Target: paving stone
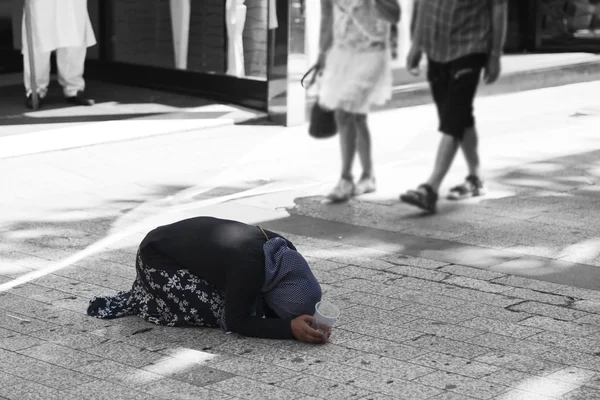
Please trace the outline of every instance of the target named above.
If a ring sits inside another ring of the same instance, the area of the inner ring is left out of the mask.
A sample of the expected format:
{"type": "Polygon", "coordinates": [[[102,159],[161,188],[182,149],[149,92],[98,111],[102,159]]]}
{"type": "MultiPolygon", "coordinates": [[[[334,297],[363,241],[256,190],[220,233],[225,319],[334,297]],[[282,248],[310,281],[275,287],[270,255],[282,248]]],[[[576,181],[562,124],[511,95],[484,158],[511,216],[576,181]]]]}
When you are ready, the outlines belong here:
{"type": "Polygon", "coordinates": [[[582,338],[565,335],[555,332],[543,332],[539,334],[531,337],[530,336],[529,340],[546,344],[551,346],[562,347],[569,349],[591,354],[600,354],[600,344],[595,337],[582,338]]]}
{"type": "MultiPolygon", "coordinates": [[[[473,318],[474,314],[470,314],[462,307],[467,307],[468,305],[463,306],[451,309],[438,308],[438,307],[415,303],[398,310],[398,313],[406,314],[416,318],[412,320],[414,321],[420,318],[444,322],[452,324],[456,324],[473,318]]],[[[411,322],[410,320],[405,323],[411,322]]]]}
{"type": "MultiPolygon", "coordinates": [[[[427,305],[445,309],[451,309],[460,308],[468,303],[466,301],[447,296],[436,294],[412,290],[407,290],[400,288],[392,292],[388,290],[384,293],[390,297],[403,300],[409,302],[407,305],[409,307],[415,303],[427,305]]],[[[405,308],[403,307],[400,311],[401,311],[405,308]]]]}
{"type": "Polygon", "coordinates": [[[471,359],[484,354],[488,353],[491,349],[484,347],[432,335],[426,335],[412,340],[408,343],[412,346],[416,346],[423,349],[444,354],[448,354],[459,357],[471,359]]]}
{"type": "Polygon", "coordinates": [[[348,276],[345,280],[337,282],[333,285],[344,288],[352,289],[357,292],[362,292],[377,293],[385,296],[387,291],[391,289],[389,286],[382,283],[369,280],[361,278],[352,277],[348,276]]]}
{"type": "Polygon", "coordinates": [[[569,321],[586,316],[588,314],[582,311],[572,310],[564,307],[554,306],[532,301],[527,301],[510,307],[511,310],[527,312],[533,314],[562,320],[569,321]]]}
{"type": "MultiPolygon", "coordinates": [[[[47,328],[55,326],[55,325],[18,313],[0,311],[0,326],[9,330],[25,334],[41,330],[47,328]]],[[[0,304],[2,304],[2,298],[0,298],[0,304]]]]}
{"type": "Polygon", "coordinates": [[[402,326],[406,323],[416,320],[419,317],[402,312],[383,310],[379,308],[361,305],[356,305],[345,310],[344,311],[344,316],[340,315],[340,319],[337,320],[342,325],[346,323],[364,320],[370,320],[388,324],[394,326],[402,326]]]}
{"type": "MultiPolygon", "coordinates": [[[[173,373],[166,371],[169,378],[182,381],[197,386],[206,386],[218,382],[228,380],[234,376],[233,374],[210,367],[198,365],[191,365],[181,371],[173,373]]],[[[154,370],[158,373],[160,369],[154,370]]]]}
{"type": "Polygon", "coordinates": [[[427,399],[443,391],[429,386],[421,385],[417,383],[405,381],[397,378],[391,377],[384,373],[369,373],[367,374],[362,374],[358,377],[350,382],[357,386],[370,391],[376,391],[400,400],[410,400],[427,399]]]}
{"type": "Polygon", "coordinates": [[[34,382],[28,381],[24,381],[19,384],[8,387],[0,387],[0,398],[5,398],[11,400],[75,400],[75,398],[70,396],[70,395],[53,388],[34,382]]]}
{"type": "Polygon", "coordinates": [[[7,350],[13,351],[17,351],[29,348],[43,343],[42,341],[36,338],[29,336],[19,334],[15,332],[15,334],[6,338],[0,339],[0,348],[7,350]]]}
{"type": "Polygon", "coordinates": [[[267,400],[294,399],[299,397],[298,393],[290,390],[272,385],[265,384],[240,377],[236,377],[227,380],[211,384],[205,387],[209,390],[213,390],[231,395],[243,399],[261,398],[267,400]]]}
{"type": "Polygon", "coordinates": [[[417,278],[429,280],[434,281],[442,281],[450,276],[450,274],[436,270],[405,265],[393,265],[384,271],[398,275],[417,278]]]}
{"type": "Polygon", "coordinates": [[[7,372],[0,372],[0,388],[5,388],[5,387],[22,385],[28,382],[30,382],[25,379],[18,377],[7,372]]]}
{"type": "Polygon", "coordinates": [[[494,333],[502,335],[514,337],[520,339],[528,338],[543,331],[540,329],[523,326],[515,323],[506,322],[480,317],[476,317],[474,318],[460,323],[460,325],[470,328],[494,333]]]}
{"type": "Polygon", "coordinates": [[[592,388],[585,387],[579,388],[572,391],[564,395],[561,399],[568,400],[585,400],[600,399],[600,390],[592,388]]]}
{"type": "Polygon", "coordinates": [[[46,303],[51,303],[57,300],[63,299],[69,295],[68,293],[34,284],[28,283],[17,286],[11,290],[11,294],[34,300],[40,301],[46,303]]]}
{"type": "Polygon", "coordinates": [[[349,323],[344,325],[344,329],[354,332],[356,332],[366,336],[370,336],[381,339],[399,342],[412,339],[420,336],[422,333],[414,328],[412,324],[417,323],[414,321],[405,326],[410,329],[404,329],[385,324],[367,320],[362,320],[349,323]]]}
{"type": "Polygon", "coordinates": [[[60,390],[63,390],[93,381],[93,378],[82,373],[33,359],[30,359],[25,362],[14,364],[10,366],[10,373],[19,377],[30,380],[37,383],[60,390]]]}
{"type": "Polygon", "coordinates": [[[31,336],[49,342],[71,348],[77,350],[81,350],[94,347],[100,344],[103,340],[103,339],[88,332],[69,328],[70,327],[57,327],[37,331],[30,333],[31,336]]]}
{"type": "Polygon", "coordinates": [[[338,274],[340,273],[318,270],[313,270],[314,275],[320,284],[333,284],[348,279],[348,275],[338,274]]]}
{"type": "Polygon", "coordinates": [[[577,388],[578,385],[548,378],[549,377],[535,377],[535,378],[520,382],[518,388],[518,389],[537,394],[552,397],[557,397],[559,398],[569,392],[577,388]]]}
{"type": "Polygon", "coordinates": [[[447,265],[450,263],[435,260],[409,256],[401,254],[395,253],[388,253],[380,257],[380,259],[396,265],[403,266],[409,266],[427,269],[436,269],[445,265],[447,265]]]}
{"type": "Polygon", "coordinates": [[[179,400],[195,400],[199,399],[222,400],[234,400],[231,396],[218,392],[209,390],[179,381],[166,378],[150,383],[137,389],[148,394],[166,399],[179,400]]]}
{"type": "Polygon", "coordinates": [[[135,263],[133,262],[130,264],[126,265],[105,260],[95,256],[91,256],[76,263],[75,266],[79,268],[85,268],[85,269],[98,271],[104,274],[108,274],[118,276],[133,281],[136,276],[135,263]]]}
{"type": "MultiPolygon", "coordinates": [[[[447,323],[442,321],[436,321],[432,320],[420,319],[406,324],[406,328],[416,332],[436,335],[451,339],[462,340],[474,337],[485,333],[485,331],[473,328],[470,328],[447,323]]],[[[408,338],[405,340],[409,340],[413,338],[408,338]]]]}
{"type": "Polygon", "coordinates": [[[224,371],[230,374],[239,376],[269,384],[272,384],[298,376],[297,372],[273,365],[252,360],[247,359],[237,358],[237,359],[225,361],[214,367],[221,371],[224,371]]]}
{"type": "Polygon", "coordinates": [[[478,290],[490,293],[504,293],[512,288],[509,287],[492,282],[488,282],[487,280],[482,280],[469,277],[461,276],[453,276],[444,280],[444,283],[461,287],[478,290]]]}
{"type": "Polygon", "coordinates": [[[513,389],[496,398],[499,400],[525,400],[523,399],[530,400],[553,400],[557,397],[550,397],[529,392],[517,389],[513,389]]]}
{"type": "Polygon", "coordinates": [[[583,386],[583,385],[595,388],[600,390],[600,375],[598,372],[570,366],[546,376],[546,378],[568,383],[578,386],[583,386]]]}
{"type": "Polygon", "coordinates": [[[475,398],[473,397],[459,394],[450,392],[445,392],[431,398],[431,400],[474,400],[475,398]]]}
{"type": "Polygon", "coordinates": [[[343,361],[343,364],[362,369],[375,373],[380,373],[383,371],[389,376],[400,379],[410,381],[433,372],[435,371],[430,368],[417,365],[403,361],[378,355],[361,352],[361,354],[343,361]]]}
{"type": "Polygon", "coordinates": [[[454,275],[472,278],[474,279],[490,281],[491,280],[500,278],[506,275],[501,273],[496,272],[463,266],[459,265],[451,264],[439,268],[439,271],[454,275]]]}
{"type": "Polygon", "coordinates": [[[501,351],[499,352],[491,352],[485,355],[480,356],[474,359],[479,362],[504,368],[509,368],[517,371],[529,373],[537,375],[547,375],[563,368],[564,368],[564,365],[536,358],[501,351]]]}
{"type": "Polygon", "coordinates": [[[460,374],[466,376],[474,378],[480,378],[482,377],[500,370],[500,368],[496,366],[449,355],[435,352],[432,352],[422,356],[412,359],[411,362],[417,364],[443,371],[460,374]]]}
{"type": "MultiPolygon", "coordinates": [[[[531,317],[532,315],[527,313],[508,310],[503,308],[480,303],[471,302],[460,308],[464,313],[472,317],[476,316],[480,317],[484,317],[489,319],[493,319],[505,322],[512,322],[514,323],[519,322],[531,317]]],[[[465,318],[462,320],[467,320],[472,318],[465,318]]]]}
{"type": "Polygon", "coordinates": [[[361,338],[363,339],[352,340],[344,343],[344,346],[353,349],[360,351],[378,355],[403,361],[410,360],[425,354],[429,351],[427,350],[382,339],[370,338],[361,338]]]}
{"type": "Polygon", "coordinates": [[[541,316],[534,316],[519,322],[520,325],[529,326],[545,330],[546,331],[551,331],[577,337],[582,337],[591,335],[600,332],[600,326],[588,324],[578,323],[579,319],[577,319],[572,322],[563,321],[541,316]]]}
{"type": "Polygon", "coordinates": [[[572,303],[571,307],[578,310],[586,311],[590,313],[600,314],[600,301],[594,300],[579,300],[572,303]]]}
{"type": "Polygon", "coordinates": [[[93,283],[98,286],[107,289],[112,289],[113,291],[126,290],[130,289],[133,282],[130,279],[98,271],[81,268],[72,267],[68,267],[55,272],[56,275],[84,282],[93,283]]]}
{"type": "Polygon", "coordinates": [[[438,371],[416,380],[416,382],[443,390],[447,390],[461,394],[475,397],[481,399],[490,399],[508,391],[509,387],[505,386],[467,377],[460,375],[442,371],[438,371]]]}
{"type": "Polygon", "coordinates": [[[132,387],[136,387],[151,383],[163,379],[162,375],[144,370],[139,369],[128,366],[109,360],[104,360],[99,362],[84,365],[76,368],[75,370],[82,373],[96,378],[105,380],[114,383],[132,387]]]}
{"type": "Polygon", "coordinates": [[[315,398],[340,399],[338,400],[355,399],[361,399],[372,394],[371,392],[346,383],[339,383],[335,381],[325,379],[314,376],[299,376],[279,382],[276,386],[289,390],[296,393],[304,393],[315,398]]]}
{"type": "Polygon", "coordinates": [[[138,368],[144,367],[165,357],[157,353],[131,346],[121,342],[109,341],[87,349],[85,351],[90,354],[127,365],[138,368]]]}
{"type": "Polygon", "coordinates": [[[565,296],[560,296],[534,291],[529,289],[517,288],[511,288],[504,292],[504,295],[526,300],[530,300],[548,304],[559,305],[565,306],[571,304],[571,299],[565,296]]]}
{"type": "Polygon", "coordinates": [[[500,294],[490,293],[470,289],[448,286],[443,293],[444,295],[457,298],[471,302],[476,302],[499,307],[507,307],[519,303],[521,300],[505,296],[500,294]]]}
{"type": "Polygon", "coordinates": [[[495,383],[509,387],[518,389],[522,383],[539,378],[539,376],[511,369],[510,370],[510,366],[507,368],[500,368],[499,370],[482,377],[482,380],[495,383]]]}
{"type": "Polygon", "coordinates": [[[19,353],[38,360],[51,364],[60,366],[66,368],[76,368],[88,364],[101,361],[102,358],[94,356],[82,351],[75,350],[62,346],[51,343],[46,343],[18,351],[19,353]]]}
{"type": "MultiPolygon", "coordinates": [[[[70,393],[80,399],[91,400],[144,400],[148,399],[148,394],[142,392],[137,389],[130,388],[103,380],[98,380],[75,387],[68,390],[67,393],[70,393]]],[[[147,384],[152,386],[152,383],[147,384]]]]}
{"type": "Polygon", "coordinates": [[[409,304],[408,302],[384,296],[362,292],[357,291],[343,296],[347,297],[348,301],[355,304],[360,304],[373,307],[379,308],[390,311],[399,309],[409,304]]]}

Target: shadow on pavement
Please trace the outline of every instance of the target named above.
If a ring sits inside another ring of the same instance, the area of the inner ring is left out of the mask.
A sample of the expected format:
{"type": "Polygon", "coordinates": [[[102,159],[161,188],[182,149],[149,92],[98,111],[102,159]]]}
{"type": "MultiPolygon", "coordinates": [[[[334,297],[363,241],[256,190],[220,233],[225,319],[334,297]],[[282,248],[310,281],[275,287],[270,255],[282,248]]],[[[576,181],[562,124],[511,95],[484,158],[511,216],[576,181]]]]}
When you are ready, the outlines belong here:
{"type": "Polygon", "coordinates": [[[186,109],[215,105],[220,104],[201,98],[149,89],[139,88],[94,81],[87,82],[86,96],[96,101],[96,107],[81,107],[73,106],[65,102],[61,88],[57,82],[52,82],[42,108],[35,113],[25,107],[24,91],[22,85],[3,86],[0,101],[0,125],[46,124],[76,122],[88,122],[140,118],[149,118],[206,119],[222,117],[229,111],[202,111],[182,112],[186,109]]]}

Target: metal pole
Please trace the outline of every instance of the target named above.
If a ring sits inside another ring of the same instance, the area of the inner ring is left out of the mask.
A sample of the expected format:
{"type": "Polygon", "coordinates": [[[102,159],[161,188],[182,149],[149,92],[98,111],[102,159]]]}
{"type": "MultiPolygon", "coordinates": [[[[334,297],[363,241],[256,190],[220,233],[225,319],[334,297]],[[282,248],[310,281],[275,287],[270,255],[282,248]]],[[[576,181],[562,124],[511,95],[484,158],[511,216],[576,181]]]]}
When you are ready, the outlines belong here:
{"type": "Polygon", "coordinates": [[[32,105],[34,110],[37,110],[39,107],[39,99],[37,89],[36,73],[34,55],[33,33],[33,29],[31,15],[31,0],[25,0],[24,10],[25,20],[29,63],[30,75],[30,82],[32,93],[32,105]]]}

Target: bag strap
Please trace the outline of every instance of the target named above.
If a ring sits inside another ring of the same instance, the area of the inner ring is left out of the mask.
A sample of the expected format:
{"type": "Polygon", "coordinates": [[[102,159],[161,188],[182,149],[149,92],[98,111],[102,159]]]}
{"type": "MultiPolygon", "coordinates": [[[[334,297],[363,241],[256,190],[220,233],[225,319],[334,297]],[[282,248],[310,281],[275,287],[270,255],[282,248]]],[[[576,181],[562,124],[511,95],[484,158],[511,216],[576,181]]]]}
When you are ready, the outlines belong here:
{"type": "Polygon", "coordinates": [[[263,229],[262,227],[258,226],[258,227],[264,235],[268,242],[270,240],[267,234],[263,229]]]}
{"type": "Polygon", "coordinates": [[[301,86],[306,89],[310,88],[315,82],[316,81],[317,71],[317,65],[315,64],[305,73],[301,80],[301,86]],[[305,81],[307,78],[312,72],[312,77],[308,85],[306,87],[305,85],[305,81]]]}

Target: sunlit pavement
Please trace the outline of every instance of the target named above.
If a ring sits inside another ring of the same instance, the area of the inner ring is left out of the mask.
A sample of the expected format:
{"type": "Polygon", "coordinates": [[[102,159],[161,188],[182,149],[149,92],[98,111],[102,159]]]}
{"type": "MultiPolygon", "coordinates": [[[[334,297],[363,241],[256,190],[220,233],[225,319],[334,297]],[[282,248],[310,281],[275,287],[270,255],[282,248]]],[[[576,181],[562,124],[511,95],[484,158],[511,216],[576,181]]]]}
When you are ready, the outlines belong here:
{"type": "MultiPolygon", "coordinates": [[[[0,397],[15,399],[219,399],[244,398],[303,399],[600,399],[600,291],[600,228],[598,179],[600,175],[600,108],[597,104],[598,82],[479,99],[477,109],[483,162],[490,192],[486,197],[459,203],[441,201],[438,216],[424,216],[397,201],[398,194],[420,183],[429,172],[437,142],[435,111],[430,105],[376,113],[371,118],[379,191],[340,206],[323,204],[323,196],[335,182],[339,156],[336,140],[316,141],[309,138],[304,127],[234,126],[179,132],[72,149],[17,156],[6,138],[0,138],[2,195],[0,211],[0,397]],[[135,317],[106,321],[86,317],[85,310],[90,297],[127,289],[133,281],[135,247],[147,231],[162,223],[202,214],[238,219],[285,232],[312,264],[328,297],[343,310],[329,345],[313,346],[293,342],[246,339],[215,330],[167,328],[151,325],[135,317]]],[[[464,161],[458,159],[443,191],[465,178],[464,161]]]]}

